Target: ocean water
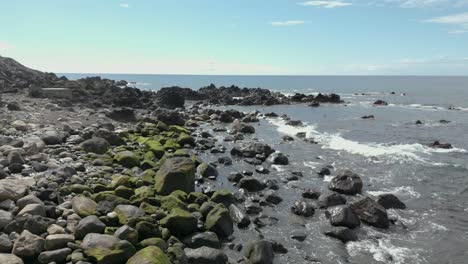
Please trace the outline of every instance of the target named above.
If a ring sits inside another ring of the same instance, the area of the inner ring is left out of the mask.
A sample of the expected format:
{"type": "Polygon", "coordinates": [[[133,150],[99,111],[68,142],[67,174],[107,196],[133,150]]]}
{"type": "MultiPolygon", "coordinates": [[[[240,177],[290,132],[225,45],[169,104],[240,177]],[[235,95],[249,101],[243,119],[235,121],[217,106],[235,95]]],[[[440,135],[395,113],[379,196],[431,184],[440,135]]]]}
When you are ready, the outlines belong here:
{"type": "MultiPolygon", "coordinates": [[[[278,223],[262,229],[266,237],[271,237],[288,245],[289,253],[277,257],[276,263],[305,263],[305,257],[316,259],[324,263],[468,263],[468,77],[302,77],[236,76],[116,75],[102,75],[106,78],[132,80],[139,88],[156,90],[163,86],[177,85],[194,89],[209,84],[268,88],[290,94],[297,92],[305,93],[334,92],[340,94],[346,103],[337,105],[323,105],[315,109],[303,104],[274,106],[226,107],[244,111],[277,112],[305,122],[303,127],[290,127],[280,118],[264,118],[256,127],[258,139],[272,145],[276,150],[289,154],[290,166],[275,166],[270,175],[261,177],[283,179],[293,171],[302,171],[304,176],[300,181],[288,183],[278,191],[284,201],[275,208],[265,209],[264,214],[274,217],[278,223]],[[330,177],[319,178],[316,172],[328,164],[334,167],[333,174],[342,169],[350,169],[362,176],[364,183],[364,194],[393,193],[406,203],[407,210],[389,210],[389,215],[399,220],[388,230],[380,230],[363,225],[358,231],[359,241],[344,245],[321,234],[321,229],[328,223],[323,214],[318,213],[302,225],[296,226],[288,213],[290,205],[299,198],[302,189],[311,188],[326,190],[330,177]],[[285,135],[295,136],[299,132],[304,132],[320,144],[308,144],[299,139],[289,143],[282,142],[281,137],[285,135]],[[309,237],[303,242],[292,241],[289,237],[290,231],[305,228],[309,237]],[[451,143],[455,148],[447,150],[430,148],[426,146],[435,140],[451,143]],[[378,98],[388,102],[389,106],[372,106],[378,98]],[[374,120],[360,119],[363,115],[375,115],[374,120]],[[423,125],[416,125],[415,120],[421,120],[423,125]],[[445,119],[450,123],[440,123],[445,119]]],[[[220,172],[226,174],[233,170],[255,169],[237,160],[232,167],[219,168],[220,172]]],[[[223,134],[213,133],[229,150],[233,143],[222,142],[223,134]]],[[[239,231],[239,239],[249,239],[249,231],[239,231]]],[[[230,183],[221,181],[225,188],[231,188],[230,183]]],[[[217,158],[207,154],[204,158],[208,160],[217,158]]],[[[66,75],[72,79],[79,75],[66,75]]]]}

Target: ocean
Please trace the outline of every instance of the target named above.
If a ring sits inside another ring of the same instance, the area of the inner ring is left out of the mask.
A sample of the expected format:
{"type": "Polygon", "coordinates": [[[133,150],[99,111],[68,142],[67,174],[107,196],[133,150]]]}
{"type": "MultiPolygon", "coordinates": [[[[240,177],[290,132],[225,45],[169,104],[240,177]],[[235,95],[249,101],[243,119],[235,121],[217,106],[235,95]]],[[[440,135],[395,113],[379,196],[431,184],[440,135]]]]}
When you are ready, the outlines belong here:
{"type": "MultiPolygon", "coordinates": [[[[343,245],[320,234],[323,223],[328,223],[323,214],[317,216],[305,224],[309,238],[303,242],[295,242],[288,239],[290,232],[296,228],[287,214],[276,214],[277,223],[264,229],[269,236],[293,246],[289,253],[277,259],[278,263],[303,263],[305,254],[324,263],[468,263],[468,77],[330,76],[216,76],[162,75],[115,75],[103,74],[102,77],[133,82],[141,89],[156,90],[162,87],[176,85],[195,89],[211,84],[228,86],[233,84],[242,87],[261,87],[288,94],[299,93],[338,93],[346,104],[332,105],[325,104],[315,109],[304,104],[272,106],[226,107],[245,111],[276,112],[304,122],[304,127],[291,127],[279,118],[262,119],[256,129],[258,138],[284,153],[288,154],[291,163],[287,169],[280,167],[275,168],[275,174],[285,179],[291,171],[303,171],[305,177],[298,182],[289,182],[279,192],[284,201],[275,209],[280,212],[288,211],[292,203],[300,197],[300,189],[311,188],[325,191],[330,177],[321,178],[315,173],[325,166],[330,165],[334,168],[333,172],[343,169],[349,169],[359,174],[364,182],[364,194],[394,193],[408,206],[405,210],[389,210],[389,215],[398,221],[388,230],[380,230],[366,226],[361,227],[358,234],[360,240],[343,245]],[[280,139],[285,135],[294,135],[299,132],[305,132],[320,144],[308,144],[298,139],[287,144],[280,139]],[[454,149],[434,149],[427,146],[435,140],[451,143],[454,149]],[[379,99],[387,101],[389,106],[374,106],[373,102],[379,99]],[[361,119],[365,115],[374,115],[376,119],[361,119]],[[423,124],[415,124],[418,119],[423,124]]],[[[234,169],[242,170],[244,165],[235,163],[233,168],[220,168],[221,172],[227,173],[234,169]]],[[[80,74],[65,74],[71,79],[89,76],[80,74]]]]}

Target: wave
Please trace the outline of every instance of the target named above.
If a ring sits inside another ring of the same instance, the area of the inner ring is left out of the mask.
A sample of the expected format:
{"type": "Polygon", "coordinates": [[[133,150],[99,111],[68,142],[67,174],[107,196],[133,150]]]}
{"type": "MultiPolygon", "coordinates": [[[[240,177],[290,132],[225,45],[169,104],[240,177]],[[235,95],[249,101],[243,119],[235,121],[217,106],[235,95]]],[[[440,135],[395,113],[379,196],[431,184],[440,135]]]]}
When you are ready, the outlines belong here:
{"type": "Polygon", "coordinates": [[[401,161],[417,161],[426,162],[425,158],[420,155],[430,155],[434,153],[449,153],[453,152],[462,153],[468,152],[462,148],[442,149],[432,148],[418,143],[408,144],[374,143],[363,143],[343,138],[339,132],[335,134],[317,131],[317,125],[305,124],[304,126],[296,127],[285,124],[287,122],[278,118],[268,119],[270,123],[278,127],[277,128],[278,132],[292,136],[296,136],[297,133],[306,133],[306,137],[313,139],[322,145],[322,148],[341,151],[345,151],[352,154],[356,154],[371,158],[374,157],[384,157],[401,161]]]}
{"type": "Polygon", "coordinates": [[[377,196],[382,194],[386,194],[390,193],[398,196],[399,197],[408,197],[420,198],[421,194],[415,191],[413,186],[401,186],[399,187],[391,188],[387,188],[377,191],[367,191],[367,193],[372,194],[370,195],[377,196]]]}

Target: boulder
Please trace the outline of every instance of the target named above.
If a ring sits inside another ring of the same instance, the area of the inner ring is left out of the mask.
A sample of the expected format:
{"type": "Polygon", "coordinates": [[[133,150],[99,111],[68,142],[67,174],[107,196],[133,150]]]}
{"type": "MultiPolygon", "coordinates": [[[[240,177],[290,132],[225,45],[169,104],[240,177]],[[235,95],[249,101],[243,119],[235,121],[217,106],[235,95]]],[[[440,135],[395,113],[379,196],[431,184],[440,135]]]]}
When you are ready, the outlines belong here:
{"type": "Polygon", "coordinates": [[[275,165],[288,165],[289,163],[288,157],[284,155],[285,154],[278,152],[274,152],[276,153],[272,153],[268,158],[268,162],[275,165]]]}
{"type": "Polygon", "coordinates": [[[109,150],[110,146],[109,142],[106,140],[102,138],[95,137],[87,140],[81,143],[80,145],[83,150],[89,153],[103,154],[107,152],[109,150]]]}
{"type": "Polygon", "coordinates": [[[329,186],[328,186],[330,190],[349,195],[354,195],[360,193],[362,189],[363,185],[363,183],[361,179],[357,174],[350,171],[343,171],[336,176],[330,181],[329,186]]]}
{"type": "Polygon", "coordinates": [[[64,140],[64,136],[60,133],[56,131],[54,131],[48,130],[50,131],[45,131],[41,136],[42,141],[47,145],[57,145],[63,143],[64,140]]]}
{"type": "Polygon", "coordinates": [[[322,193],[318,198],[318,205],[322,208],[327,208],[333,206],[339,205],[346,204],[346,199],[343,195],[333,192],[325,192],[327,193],[322,193]]]}
{"type": "Polygon", "coordinates": [[[98,217],[94,215],[92,215],[84,218],[80,220],[76,226],[75,235],[76,239],[81,239],[85,237],[87,234],[94,233],[104,233],[106,226],[102,221],[100,221],[98,217]]]}
{"type": "Polygon", "coordinates": [[[85,217],[96,214],[97,207],[97,203],[89,198],[85,196],[80,195],[74,197],[71,202],[72,208],[75,213],[82,217],[85,217]]]}
{"type": "Polygon", "coordinates": [[[25,194],[28,188],[31,184],[31,182],[26,179],[12,178],[6,178],[8,179],[4,179],[0,180],[0,201],[11,200],[15,201],[23,197],[25,194]]]}
{"type": "Polygon", "coordinates": [[[27,204],[18,214],[18,216],[27,215],[25,214],[33,215],[37,215],[45,217],[46,215],[46,210],[44,205],[42,204],[27,204]]]}
{"type": "Polygon", "coordinates": [[[300,216],[309,217],[313,216],[315,211],[315,210],[312,204],[311,204],[306,201],[296,201],[291,208],[291,211],[295,214],[300,216]]]}
{"type": "Polygon", "coordinates": [[[207,232],[199,233],[194,233],[190,235],[185,237],[181,240],[187,247],[192,248],[199,248],[204,246],[218,249],[222,246],[218,237],[215,232],[205,231],[207,232]]]}
{"type": "Polygon", "coordinates": [[[272,243],[268,241],[264,240],[259,240],[257,241],[249,242],[245,248],[244,252],[244,256],[250,261],[250,264],[272,264],[274,259],[274,255],[272,243]]]}
{"type": "Polygon", "coordinates": [[[131,244],[136,245],[138,242],[139,235],[137,230],[126,225],[124,225],[116,230],[114,234],[114,236],[115,236],[121,240],[126,240],[130,242],[131,244]]]}
{"type": "Polygon", "coordinates": [[[242,188],[250,192],[257,192],[263,190],[265,187],[265,185],[258,180],[254,178],[250,177],[249,178],[245,177],[247,178],[242,178],[239,182],[238,187],[241,188],[242,188]]]}
{"type": "Polygon", "coordinates": [[[222,204],[218,204],[210,211],[206,217],[205,225],[207,230],[211,231],[215,233],[221,237],[226,237],[230,236],[233,232],[233,222],[230,216],[229,212],[222,204]]]}
{"type": "Polygon", "coordinates": [[[197,219],[191,214],[189,212],[179,208],[174,208],[169,215],[160,221],[160,224],[164,226],[170,230],[172,234],[178,237],[183,237],[195,232],[197,229],[197,219]]]}
{"type": "Polygon", "coordinates": [[[235,204],[231,204],[229,207],[229,210],[231,218],[237,225],[240,228],[245,228],[249,226],[251,222],[251,221],[246,213],[237,206],[235,204]]]}
{"type": "Polygon", "coordinates": [[[86,256],[88,256],[94,263],[101,264],[121,264],[126,263],[127,260],[136,253],[136,250],[132,244],[124,240],[120,240],[115,236],[92,233],[88,233],[84,238],[81,244],[81,247],[86,256]]]}
{"type": "Polygon", "coordinates": [[[183,108],[185,103],[185,99],[181,94],[181,93],[173,89],[168,88],[164,88],[159,90],[156,94],[156,101],[157,105],[161,107],[170,109],[183,108]]]}
{"type": "Polygon", "coordinates": [[[330,207],[327,209],[326,214],[327,218],[329,218],[331,224],[335,226],[344,226],[353,229],[359,226],[360,222],[359,218],[354,212],[351,208],[345,205],[337,205],[339,206],[330,207]]]}
{"type": "Polygon", "coordinates": [[[20,164],[24,164],[25,162],[25,161],[22,155],[17,151],[10,151],[8,154],[7,158],[8,164],[15,164],[13,163],[20,164]]]}
{"type": "Polygon", "coordinates": [[[378,203],[384,207],[386,209],[406,209],[406,205],[397,197],[395,195],[388,193],[390,194],[382,194],[377,197],[377,203],[378,203]]]}
{"type": "Polygon", "coordinates": [[[63,249],[59,249],[51,251],[45,251],[40,253],[38,259],[41,264],[56,263],[65,263],[67,259],[68,255],[72,254],[72,249],[68,248],[61,248],[63,249]]]}
{"type": "Polygon", "coordinates": [[[126,263],[127,264],[171,264],[171,262],[167,255],[158,247],[154,246],[149,246],[139,251],[129,259],[126,263]]]}
{"type": "Polygon", "coordinates": [[[240,123],[234,123],[231,128],[232,133],[238,133],[253,134],[255,133],[255,129],[253,126],[245,124],[246,123],[242,123],[238,122],[240,123]]]}
{"type": "Polygon", "coordinates": [[[174,191],[179,190],[189,193],[195,191],[195,165],[193,161],[189,158],[184,157],[168,158],[161,167],[156,174],[155,179],[155,188],[158,193],[162,195],[168,195],[174,191]]]}
{"type": "Polygon", "coordinates": [[[331,237],[341,240],[344,244],[345,243],[349,241],[355,241],[357,240],[357,236],[355,232],[352,230],[346,227],[330,227],[324,231],[324,234],[331,237]]]}
{"type": "Polygon", "coordinates": [[[117,205],[114,211],[119,219],[119,223],[123,225],[127,224],[130,220],[130,219],[135,218],[141,217],[145,215],[145,211],[144,210],[132,205],[126,205],[120,204],[122,205],[117,205]]]}
{"type": "Polygon", "coordinates": [[[135,114],[135,112],[133,109],[123,108],[121,109],[115,109],[110,112],[106,115],[107,117],[116,121],[126,123],[132,123],[137,121],[135,114]]]}
{"type": "Polygon", "coordinates": [[[119,152],[114,156],[114,160],[121,165],[128,168],[138,167],[140,164],[140,159],[134,152],[130,151],[121,151],[123,152],[119,152]]]}
{"type": "Polygon", "coordinates": [[[45,250],[54,250],[63,248],[67,247],[67,243],[72,243],[75,241],[75,237],[73,235],[67,234],[55,234],[53,235],[48,235],[45,240],[45,250]]]}
{"type": "Polygon", "coordinates": [[[386,209],[381,205],[369,197],[365,197],[351,203],[350,206],[362,221],[372,226],[380,228],[389,228],[389,221],[386,209]]]}
{"type": "Polygon", "coordinates": [[[265,144],[256,142],[244,142],[234,147],[231,151],[231,155],[235,156],[249,158],[253,158],[257,156],[255,155],[261,155],[265,157],[267,157],[272,153],[275,151],[269,146],[265,144]]]}
{"type": "Polygon", "coordinates": [[[224,252],[218,249],[211,248],[209,247],[204,246],[196,249],[186,248],[184,251],[188,259],[189,264],[226,264],[228,260],[228,258],[224,252]]]}
{"type": "Polygon", "coordinates": [[[207,163],[201,163],[197,168],[197,174],[201,176],[202,177],[209,178],[207,177],[213,176],[217,177],[218,176],[218,172],[215,166],[212,165],[207,163]]]}
{"type": "Polygon", "coordinates": [[[24,259],[31,259],[38,256],[42,252],[44,248],[45,240],[42,238],[26,230],[24,230],[21,234],[16,240],[13,247],[13,254],[24,259]]]}
{"type": "Polygon", "coordinates": [[[3,230],[5,226],[6,226],[13,220],[13,216],[12,213],[2,210],[0,210],[0,230],[3,230]]]}

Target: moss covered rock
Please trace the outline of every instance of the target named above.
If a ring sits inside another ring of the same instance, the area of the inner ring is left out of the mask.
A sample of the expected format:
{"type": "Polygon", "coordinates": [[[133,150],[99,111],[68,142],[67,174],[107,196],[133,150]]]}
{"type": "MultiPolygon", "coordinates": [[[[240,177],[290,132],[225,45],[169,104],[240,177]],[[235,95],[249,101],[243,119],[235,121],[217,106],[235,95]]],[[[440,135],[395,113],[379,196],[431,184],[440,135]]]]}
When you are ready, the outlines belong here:
{"type": "Polygon", "coordinates": [[[163,146],[159,141],[153,140],[149,140],[144,143],[147,150],[152,152],[153,153],[155,157],[159,159],[163,157],[166,151],[165,150],[163,146]]]}
{"type": "Polygon", "coordinates": [[[154,238],[149,238],[145,239],[138,244],[139,247],[144,248],[150,246],[155,246],[159,248],[164,251],[167,250],[168,246],[165,240],[161,238],[153,237],[154,238]]]}
{"type": "Polygon", "coordinates": [[[211,201],[215,203],[221,203],[226,207],[228,208],[230,204],[234,203],[235,201],[235,199],[233,195],[230,191],[226,190],[217,190],[219,191],[215,191],[211,197],[211,201]]]}
{"type": "Polygon", "coordinates": [[[215,232],[218,236],[223,237],[227,237],[233,233],[233,222],[230,216],[229,212],[224,205],[218,204],[210,211],[206,217],[205,227],[209,230],[215,232]]]}
{"type": "Polygon", "coordinates": [[[122,152],[118,152],[114,157],[114,160],[121,165],[128,168],[138,167],[140,165],[140,161],[138,156],[133,152],[129,151],[120,151],[122,152]]]}
{"type": "Polygon", "coordinates": [[[160,221],[161,225],[162,225],[169,229],[172,234],[179,237],[188,235],[195,232],[197,229],[197,219],[191,214],[187,211],[179,208],[174,208],[169,215],[160,221]]]}
{"type": "Polygon", "coordinates": [[[127,264],[171,264],[170,260],[169,259],[163,251],[159,248],[155,246],[149,246],[139,251],[132,257],[128,260],[127,264]]]}
{"type": "Polygon", "coordinates": [[[97,204],[96,202],[87,197],[83,196],[80,195],[73,198],[71,202],[73,211],[79,215],[79,216],[84,217],[91,215],[95,215],[96,214],[97,204]]]}
{"type": "Polygon", "coordinates": [[[156,174],[155,181],[155,187],[157,192],[163,195],[167,195],[177,190],[181,190],[187,193],[194,191],[195,187],[194,183],[195,179],[195,165],[193,161],[189,158],[179,157],[171,158],[166,160],[156,174]]]}
{"type": "Polygon", "coordinates": [[[86,235],[81,244],[81,247],[86,255],[95,263],[100,264],[122,264],[126,262],[130,257],[136,253],[136,249],[129,242],[124,240],[120,240],[112,235],[107,235],[91,233],[86,235]]]}

